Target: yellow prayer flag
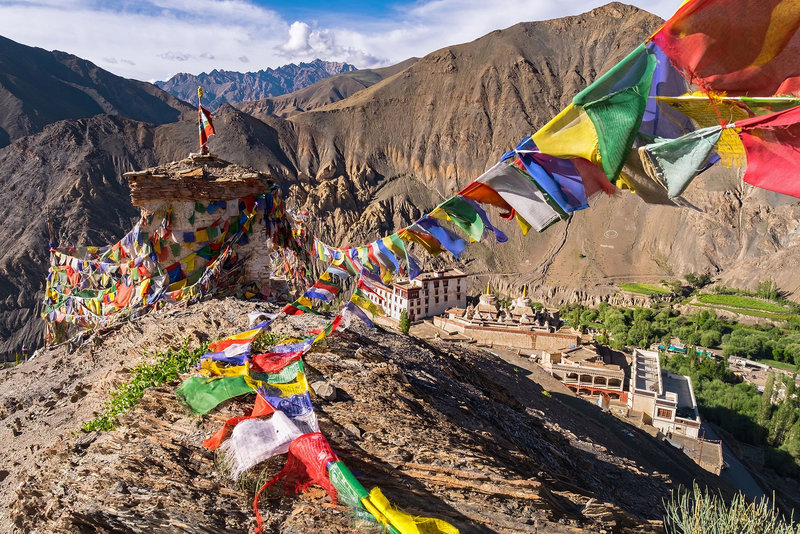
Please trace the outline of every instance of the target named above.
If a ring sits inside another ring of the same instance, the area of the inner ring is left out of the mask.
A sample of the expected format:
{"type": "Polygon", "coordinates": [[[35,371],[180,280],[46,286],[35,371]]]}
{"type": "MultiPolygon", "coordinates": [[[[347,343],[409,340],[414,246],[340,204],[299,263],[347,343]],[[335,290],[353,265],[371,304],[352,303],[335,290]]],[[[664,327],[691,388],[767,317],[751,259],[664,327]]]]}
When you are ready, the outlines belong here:
{"type": "Polygon", "coordinates": [[[578,157],[586,159],[599,166],[602,164],[599,149],[599,142],[597,133],[591,120],[582,108],[571,104],[533,135],[533,140],[541,152],[560,158],[569,158],[578,157]]]}
{"type": "Polygon", "coordinates": [[[390,524],[402,534],[459,534],[459,530],[445,521],[433,518],[416,517],[394,508],[377,486],[370,491],[369,497],[362,498],[362,503],[382,525],[390,524]]]}

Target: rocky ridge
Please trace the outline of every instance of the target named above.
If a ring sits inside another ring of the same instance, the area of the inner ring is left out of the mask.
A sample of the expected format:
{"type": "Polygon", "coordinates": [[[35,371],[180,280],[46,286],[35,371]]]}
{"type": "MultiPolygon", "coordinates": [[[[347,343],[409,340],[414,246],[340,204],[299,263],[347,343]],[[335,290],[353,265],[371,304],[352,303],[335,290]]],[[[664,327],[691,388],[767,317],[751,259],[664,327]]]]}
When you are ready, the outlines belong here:
{"type": "Polygon", "coordinates": [[[60,120],[88,118],[100,114],[113,114],[144,122],[159,124],[174,122],[191,114],[191,107],[149,83],[122,78],[100,68],[90,62],[64,52],[49,51],[20,44],[0,36],[0,148],[19,138],[41,131],[46,125],[60,120]]]}
{"type": "Polygon", "coordinates": [[[165,81],[156,81],[155,85],[183,101],[196,103],[197,87],[201,85],[204,89],[204,106],[212,110],[226,102],[231,103],[256,100],[281,95],[299,90],[331,76],[347,72],[356,71],[356,67],[348,63],[325,61],[316,58],[313,62],[296,64],[292,63],[273,69],[269,68],[253,72],[240,72],[214,69],[210,72],[197,75],[186,73],[179,73],[165,81]]]}

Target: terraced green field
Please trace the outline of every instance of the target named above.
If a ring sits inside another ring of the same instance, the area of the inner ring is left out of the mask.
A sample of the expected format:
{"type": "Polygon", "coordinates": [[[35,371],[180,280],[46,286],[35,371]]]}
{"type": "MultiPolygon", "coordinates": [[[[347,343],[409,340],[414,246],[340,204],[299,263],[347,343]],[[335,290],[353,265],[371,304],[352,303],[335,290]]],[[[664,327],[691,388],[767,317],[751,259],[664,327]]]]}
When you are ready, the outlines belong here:
{"type": "Polygon", "coordinates": [[[659,285],[636,283],[624,283],[619,284],[620,290],[646,295],[665,294],[669,294],[670,292],[659,285]]]}
{"type": "Polygon", "coordinates": [[[710,294],[706,294],[696,297],[699,301],[707,304],[718,305],[729,307],[763,311],[774,313],[788,313],[789,311],[786,307],[774,302],[744,296],[734,295],[710,294]]]}

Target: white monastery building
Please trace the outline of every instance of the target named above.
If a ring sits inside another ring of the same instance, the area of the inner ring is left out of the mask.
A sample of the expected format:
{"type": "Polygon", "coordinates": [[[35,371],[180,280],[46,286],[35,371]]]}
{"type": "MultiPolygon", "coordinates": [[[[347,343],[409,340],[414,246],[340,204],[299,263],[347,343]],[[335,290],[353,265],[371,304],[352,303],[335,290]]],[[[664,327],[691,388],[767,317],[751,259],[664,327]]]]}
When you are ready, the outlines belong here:
{"type": "Polygon", "coordinates": [[[459,269],[442,271],[424,272],[414,279],[393,283],[390,289],[378,286],[376,291],[384,301],[381,301],[372,294],[368,294],[372,301],[383,307],[388,317],[398,320],[402,311],[406,309],[411,322],[417,321],[442,314],[446,310],[453,307],[466,307],[467,275],[459,269]]]}
{"type": "Polygon", "coordinates": [[[681,434],[697,439],[700,428],[700,419],[690,377],[675,374],[661,368],[658,352],[635,349],[631,365],[630,390],[627,403],[631,411],[641,413],[645,422],[656,427],[666,435],[681,434]]]}

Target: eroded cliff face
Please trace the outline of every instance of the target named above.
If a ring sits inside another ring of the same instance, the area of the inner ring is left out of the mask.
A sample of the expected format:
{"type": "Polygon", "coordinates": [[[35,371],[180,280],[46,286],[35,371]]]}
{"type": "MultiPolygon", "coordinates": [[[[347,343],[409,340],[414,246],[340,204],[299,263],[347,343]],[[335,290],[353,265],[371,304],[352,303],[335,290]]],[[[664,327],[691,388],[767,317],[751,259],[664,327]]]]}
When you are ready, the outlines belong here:
{"type": "MultiPolygon", "coordinates": [[[[567,388],[522,359],[507,361],[473,347],[366,329],[354,322],[350,331],[327,339],[304,358],[310,383],[323,380],[335,389],[335,398],[323,399],[311,393],[322,431],[337,453],[366,487],[379,486],[394,504],[411,513],[445,519],[466,533],[571,532],[658,532],[662,500],[675,484],[694,480],[728,491],[717,478],[701,470],[682,453],[574,396],[567,388]]],[[[260,464],[242,485],[228,480],[219,458],[202,447],[202,441],[228,418],[246,413],[252,406],[253,396],[233,399],[201,418],[189,414],[173,394],[179,382],[146,391],[141,403],[121,419],[117,429],[102,434],[75,432],[107,401],[110,390],[129,378],[129,369],[169,346],[179,346],[186,337],[192,346],[246,329],[246,314],[257,307],[270,312],[275,308],[229,299],[207,301],[184,309],[163,310],[98,337],[70,353],[65,346],[49,348],[33,360],[0,373],[0,439],[7,445],[0,473],[0,497],[8,504],[0,509],[0,532],[249,532],[254,526],[250,505],[260,475],[262,483],[282,468],[285,455],[260,464]]],[[[299,496],[270,492],[261,500],[268,533],[371,531],[369,524],[358,523],[344,506],[331,507],[323,490],[313,488],[299,496]]],[[[324,324],[325,318],[307,315],[276,323],[279,333],[296,336],[324,324]]]]}

